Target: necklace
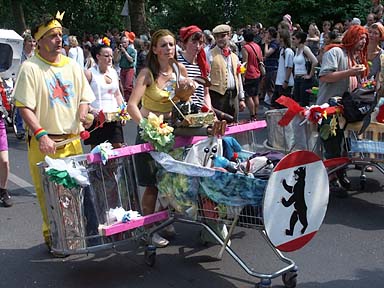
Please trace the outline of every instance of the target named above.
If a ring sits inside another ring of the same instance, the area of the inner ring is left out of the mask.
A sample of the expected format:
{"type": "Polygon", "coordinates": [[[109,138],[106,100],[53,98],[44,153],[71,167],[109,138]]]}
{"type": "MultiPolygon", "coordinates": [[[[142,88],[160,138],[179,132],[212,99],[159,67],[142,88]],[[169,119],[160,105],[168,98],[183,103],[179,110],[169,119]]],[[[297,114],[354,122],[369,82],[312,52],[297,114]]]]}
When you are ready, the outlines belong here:
{"type": "Polygon", "coordinates": [[[166,77],[170,75],[170,73],[169,72],[165,72],[159,71],[160,74],[166,77]]]}

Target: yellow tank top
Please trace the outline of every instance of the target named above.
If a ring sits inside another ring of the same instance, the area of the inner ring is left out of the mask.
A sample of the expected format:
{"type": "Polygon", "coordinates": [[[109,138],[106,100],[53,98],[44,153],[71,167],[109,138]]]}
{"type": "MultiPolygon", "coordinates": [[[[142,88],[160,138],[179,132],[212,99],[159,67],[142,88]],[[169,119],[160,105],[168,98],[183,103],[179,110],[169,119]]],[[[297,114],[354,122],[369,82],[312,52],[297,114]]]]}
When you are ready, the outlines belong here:
{"type": "Polygon", "coordinates": [[[146,88],[142,99],[142,103],[143,107],[150,111],[157,112],[166,113],[172,111],[172,104],[168,97],[173,96],[175,88],[175,81],[171,79],[167,83],[163,89],[157,88],[157,84],[153,77],[153,73],[149,72],[152,80],[152,84],[146,88]]]}

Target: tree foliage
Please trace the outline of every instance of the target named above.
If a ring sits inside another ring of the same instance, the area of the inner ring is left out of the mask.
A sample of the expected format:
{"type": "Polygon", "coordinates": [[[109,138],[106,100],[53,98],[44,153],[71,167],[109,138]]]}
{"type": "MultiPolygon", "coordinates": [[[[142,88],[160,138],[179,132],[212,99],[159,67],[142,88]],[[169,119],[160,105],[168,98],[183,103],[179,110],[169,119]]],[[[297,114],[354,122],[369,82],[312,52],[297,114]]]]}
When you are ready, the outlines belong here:
{"type": "Polygon", "coordinates": [[[227,23],[235,27],[243,27],[248,24],[260,22],[265,26],[276,26],[284,14],[290,14],[294,23],[299,23],[305,30],[312,21],[320,25],[323,20],[330,20],[334,22],[342,22],[348,17],[359,17],[364,24],[371,2],[364,0],[338,0],[336,4],[335,0],[276,0],[272,1],[256,0],[129,0],[130,23],[120,15],[125,0],[85,0],[81,1],[71,0],[62,1],[40,0],[20,0],[16,1],[10,0],[0,0],[0,28],[14,29],[20,33],[28,26],[32,26],[34,21],[41,18],[42,14],[47,13],[55,14],[57,10],[65,10],[64,25],[69,28],[72,34],[81,35],[85,32],[96,33],[102,33],[114,27],[119,29],[130,28],[137,34],[141,34],[151,30],[166,28],[176,32],[180,27],[195,24],[204,29],[211,29],[218,24],[227,23]]]}

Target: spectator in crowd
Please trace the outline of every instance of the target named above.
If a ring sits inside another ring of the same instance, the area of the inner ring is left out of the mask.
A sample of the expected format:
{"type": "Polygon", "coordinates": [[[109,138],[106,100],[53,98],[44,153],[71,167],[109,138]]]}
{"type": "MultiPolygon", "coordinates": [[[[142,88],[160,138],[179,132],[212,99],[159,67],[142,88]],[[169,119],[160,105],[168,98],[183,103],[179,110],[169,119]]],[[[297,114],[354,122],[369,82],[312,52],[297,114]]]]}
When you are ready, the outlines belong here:
{"type": "Polygon", "coordinates": [[[337,34],[333,31],[329,31],[328,33],[324,35],[324,43],[322,48],[320,48],[320,51],[318,56],[317,57],[319,63],[320,65],[322,61],[322,57],[325,51],[326,46],[335,43],[339,43],[335,41],[337,40],[337,34]]]}
{"type": "Polygon", "coordinates": [[[263,27],[262,23],[258,22],[257,22],[253,25],[252,26],[252,31],[255,36],[253,40],[253,41],[261,47],[262,42],[263,38],[262,34],[261,36],[261,32],[263,28],[263,27]]]}
{"type": "Polygon", "coordinates": [[[239,112],[244,110],[245,106],[245,101],[241,78],[240,74],[237,73],[237,68],[240,63],[236,54],[231,51],[230,46],[230,38],[231,30],[230,25],[222,24],[215,27],[212,31],[215,38],[216,46],[210,50],[210,54],[208,57],[211,67],[211,71],[210,76],[212,85],[209,88],[211,98],[212,106],[217,109],[234,117],[235,121],[237,121],[239,112]]]}
{"type": "MultiPolygon", "coordinates": [[[[215,41],[214,36],[213,36],[211,31],[209,30],[204,30],[203,32],[205,36],[205,46],[204,48],[206,56],[208,57],[209,53],[209,50],[213,48],[215,45],[215,41]]],[[[208,58],[207,59],[208,61],[208,58]]]]}
{"type": "Polygon", "coordinates": [[[242,28],[238,28],[232,37],[231,40],[237,47],[237,50],[240,51],[241,51],[241,45],[244,40],[243,31],[243,29],[242,28]]]}
{"type": "Polygon", "coordinates": [[[344,29],[344,35],[346,32],[349,28],[351,26],[352,18],[349,18],[349,17],[345,19],[344,22],[343,31],[344,29]]]}
{"type": "MultiPolygon", "coordinates": [[[[95,128],[97,121],[97,116],[101,110],[106,114],[115,115],[118,113],[118,107],[122,107],[124,100],[119,88],[119,77],[112,65],[113,52],[106,42],[95,46],[92,50],[92,55],[96,64],[89,69],[85,71],[86,77],[93,91],[96,98],[90,105],[90,110],[95,116],[95,120],[92,126],[88,130],[93,131],[88,139],[84,140],[84,145],[89,145],[93,148],[98,145],[107,141],[115,148],[120,148],[124,142],[123,130],[121,126],[125,124],[125,120],[116,119],[112,117],[111,121],[107,121],[103,126],[96,129],[95,128]]],[[[110,117],[105,117],[106,119],[110,119],[110,117]]]]}
{"type": "MultiPolygon", "coordinates": [[[[128,112],[134,121],[139,124],[143,118],[148,117],[150,112],[163,116],[165,120],[170,119],[173,105],[169,99],[169,93],[174,91],[176,77],[169,62],[170,58],[175,58],[176,50],[176,40],[173,34],[168,30],[162,29],[157,31],[153,34],[150,47],[147,58],[147,67],[143,68],[139,74],[131,96],[128,102],[128,112]]],[[[137,174],[138,185],[146,187],[142,199],[142,211],[145,216],[154,212],[156,204],[158,192],[156,184],[156,167],[154,159],[147,153],[135,154],[134,158],[137,174]]],[[[170,242],[157,233],[153,233],[152,243],[158,247],[166,247],[170,242]]],[[[182,76],[187,77],[187,72],[184,65],[178,63],[182,76]]],[[[138,132],[136,140],[136,144],[145,143],[138,132]]]]}
{"type": "Polygon", "coordinates": [[[311,23],[309,26],[308,31],[306,42],[306,44],[310,49],[313,55],[314,54],[316,56],[318,55],[320,46],[319,42],[320,40],[320,33],[318,28],[316,24],[315,23],[311,23]]]}
{"type": "Polygon", "coordinates": [[[259,86],[261,77],[261,73],[259,67],[259,63],[263,58],[262,52],[260,46],[253,41],[254,37],[254,33],[250,30],[246,30],[244,33],[244,39],[245,43],[242,50],[243,58],[244,63],[246,63],[246,71],[244,77],[244,83],[245,99],[250,115],[250,120],[254,122],[257,118],[257,114],[259,105],[259,86]]]}
{"type": "Polygon", "coordinates": [[[70,46],[69,52],[68,53],[68,57],[73,59],[79,64],[81,68],[84,68],[84,53],[82,48],[80,47],[76,36],[71,35],[68,39],[70,46]]]}
{"type": "MultiPolygon", "coordinates": [[[[4,207],[11,207],[13,204],[11,197],[7,188],[8,179],[9,175],[9,166],[8,145],[6,129],[6,121],[3,117],[1,110],[0,111],[0,203],[2,203],[4,207]]],[[[0,103],[6,111],[10,111],[10,104],[8,103],[5,90],[3,86],[3,80],[0,76],[0,103]]]]}
{"type": "MultiPolygon", "coordinates": [[[[204,34],[200,28],[194,25],[181,28],[179,33],[184,49],[177,57],[177,60],[185,66],[189,78],[197,77],[201,76],[207,79],[209,74],[210,68],[206,56],[204,49],[203,50],[205,39],[204,34]]],[[[198,83],[195,92],[191,98],[194,103],[200,108],[205,105],[211,110],[211,100],[208,87],[205,87],[198,83]]]]}
{"type": "Polygon", "coordinates": [[[375,14],[375,21],[383,22],[382,21],[383,14],[384,10],[384,6],[381,4],[381,0],[371,0],[372,5],[371,9],[371,13],[375,14]]]}
{"type": "Polygon", "coordinates": [[[286,21],[283,21],[279,22],[279,23],[277,27],[278,28],[277,31],[279,32],[283,30],[285,30],[290,31],[290,27],[291,28],[287,22],[286,21]]]}
{"type": "Polygon", "coordinates": [[[278,34],[278,38],[280,46],[280,51],[279,64],[277,72],[274,94],[272,98],[271,105],[272,108],[283,108],[275,101],[282,95],[292,97],[292,89],[294,84],[293,73],[293,63],[294,53],[291,47],[291,36],[289,30],[281,30],[278,34]]]}
{"type": "Polygon", "coordinates": [[[132,92],[135,73],[135,66],[136,52],[133,48],[129,46],[132,41],[133,44],[135,38],[133,32],[127,32],[126,35],[121,38],[121,41],[118,47],[114,52],[114,59],[115,63],[119,63],[120,71],[120,78],[121,84],[123,88],[125,102],[126,100],[127,102],[132,92]]]}
{"type": "Polygon", "coordinates": [[[287,23],[289,28],[289,30],[292,34],[293,30],[293,22],[290,15],[289,14],[285,14],[283,17],[283,21],[287,23]]]}
{"type": "Polygon", "coordinates": [[[384,53],[384,51],[381,47],[381,43],[384,39],[384,25],[379,22],[372,24],[368,30],[368,38],[367,55],[367,59],[371,64],[369,68],[369,72],[368,77],[369,79],[373,78],[374,79],[381,70],[381,66],[380,55],[384,53]]]}
{"type": "Polygon", "coordinates": [[[332,31],[334,31],[336,33],[337,37],[335,41],[335,43],[341,43],[344,32],[344,25],[340,22],[339,22],[335,24],[332,31]]]}
{"type": "MultiPolygon", "coordinates": [[[[36,42],[31,35],[26,33],[24,37],[23,48],[23,50],[20,62],[22,63],[26,60],[30,58],[34,55],[34,53],[36,46],[36,42]]],[[[22,116],[21,118],[20,112],[18,108],[15,109],[16,113],[15,122],[17,133],[16,135],[17,139],[24,140],[25,138],[25,131],[22,116]]]]}
{"type": "Polygon", "coordinates": [[[142,68],[143,69],[145,66],[146,59],[148,52],[149,48],[149,44],[150,44],[148,40],[136,39],[135,40],[135,47],[137,51],[137,55],[136,72],[136,76],[138,75],[142,68]]]}
{"type": "Polygon", "coordinates": [[[350,23],[350,25],[361,25],[361,20],[359,18],[355,17],[354,17],[350,23]]]}
{"type": "MultiPolygon", "coordinates": [[[[326,51],[323,56],[322,63],[319,75],[320,79],[319,91],[316,104],[321,105],[328,102],[331,97],[340,96],[346,91],[351,91],[358,87],[358,79],[366,77],[368,74],[367,51],[368,32],[364,27],[357,25],[353,25],[348,30],[344,36],[341,44],[331,44],[326,47],[326,51]]],[[[341,129],[340,124],[337,124],[336,135],[329,134],[328,138],[320,137],[324,151],[324,157],[327,159],[339,157],[342,155],[343,130],[341,129]]],[[[350,182],[344,170],[341,170],[337,173],[338,179],[333,181],[331,186],[341,190],[337,190],[340,196],[347,196],[346,191],[340,187],[349,188],[350,182]]],[[[323,119],[322,125],[330,124],[332,117],[328,117],[327,119],[323,119]]]]}
{"type": "Polygon", "coordinates": [[[327,36],[329,31],[330,33],[331,29],[331,22],[327,20],[325,20],[322,25],[323,29],[323,31],[320,35],[319,44],[319,48],[321,49],[325,46],[324,43],[325,43],[324,38],[326,34],[327,36]]]}
{"type": "Polygon", "coordinates": [[[376,15],[372,13],[369,13],[367,16],[366,21],[366,25],[364,27],[367,29],[374,23],[377,21],[375,19],[376,15]]]}
{"type": "Polygon", "coordinates": [[[317,66],[318,62],[315,56],[309,47],[304,44],[307,38],[307,34],[304,32],[294,32],[292,36],[292,42],[296,48],[295,55],[293,59],[294,65],[294,86],[293,99],[297,102],[303,107],[309,106],[310,100],[310,94],[306,92],[307,89],[311,89],[313,85],[313,78],[315,71],[315,67],[317,66]]]}
{"type": "Polygon", "coordinates": [[[90,41],[86,41],[88,42],[84,43],[84,50],[83,48],[85,60],[84,69],[87,70],[94,66],[95,64],[95,62],[93,58],[91,53],[92,45],[90,41]]]}
{"type": "Polygon", "coordinates": [[[26,124],[28,132],[28,154],[30,171],[40,205],[43,218],[43,235],[49,250],[51,246],[50,230],[44,194],[41,181],[39,168],[36,164],[44,160],[46,154],[52,158],[62,158],[83,153],[79,138],[66,145],[57,147],[56,142],[77,137],[83,128],[81,124],[87,125],[86,118],[90,103],[94,100],[94,96],[82,69],[77,63],[61,54],[62,42],[62,33],[61,14],[55,17],[50,16],[42,18],[32,31],[32,35],[37,42],[37,53],[22,64],[17,78],[14,93],[16,103],[26,124]]]}
{"type": "Polygon", "coordinates": [[[264,36],[264,62],[266,69],[265,81],[263,94],[265,98],[264,99],[264,103],[271,106],[271,99],[274,92],[274,88],[276,77],[278,66],[279,55],[279,51],[280,47],[278,41],[276,40],[277,34],[277,30],[273,27],[269,27],[266,32],[264,36]]]}

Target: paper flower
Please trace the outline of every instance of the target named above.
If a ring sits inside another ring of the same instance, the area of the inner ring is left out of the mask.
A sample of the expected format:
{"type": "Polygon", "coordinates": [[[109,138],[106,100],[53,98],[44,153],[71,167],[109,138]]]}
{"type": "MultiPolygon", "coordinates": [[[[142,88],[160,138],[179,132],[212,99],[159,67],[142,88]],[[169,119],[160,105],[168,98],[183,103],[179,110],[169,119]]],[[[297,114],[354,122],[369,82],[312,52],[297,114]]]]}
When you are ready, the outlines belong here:
{"type": "Polygon", "coordinates": [[[163,115],[158,116],[150,112],[147,118],[142,119],[139,126],[142,130],[140,134],[143,140],[147,141],[152,144],[157,151],[163,152],[167,152],[171,150],[174,144],[174,140],[173,129],[172,127],[168,126],[168,124],[163,122],[163,115]]]}
{"type": "Polygon", "coordinates": [[[76,188],[80,186],[84,186],[89,185],[89,181],[87,172],[85,167],[76,162],[69,162],[63,159],[53,159],[46,155],[45,160],[48,166],[45,170],[47,175],[49,176],[49,180],[62,186],[68,189],[76,188]]]}
{"type": "Polygon", "coordinates": [[[128,112],[127,111],[127,107],[126,103],[122,103],[118,108],[118,116],[120,120],[124,120],[127,121],[131,120],[131,118],[128,112]]]}
{"type": "Polygon", "coordinates": [[[376,81],[374,80],[367,80],[363,82],[362,81],[361,86],[364,88],[372,89],[373,88],[376,86],[376,81]]]}
{"type": "Polygon", "coordinates": [[[61,185],[67,189],[70,189],[79,187],[79,186],[75,180],[71,177],[67,171],[63,171],[57,170],[52,168],[52,169],[47,170],[46,173],[49,177],[49,181],[56,183],[60,185],[61,185]]]}
{"type": "Polygon", "coordinates": [[[108,37],[104,37],[102,40],[102,43],[107,46],[110,46],[110,39],[108,37]]]}
{"type": "Polygon", "coordinates": [[[113,148],[112,144],[106,141],[98,145],[91,150],[91,154],[96,154],[100,153],[101,159],[103,164],[105,165],[107,162],[109,158],[109,156],[114,156],[118,155],[118,153],[115,149],[114,151],[113,148]]]}
{"type": "Polygon", "coordinates": [[[246,63],[241,63],[243,64],[238,64],[237,69],[237,73],[240,74],[244,74],[246,71],[246,66],[245,68],[246,63]]]}

